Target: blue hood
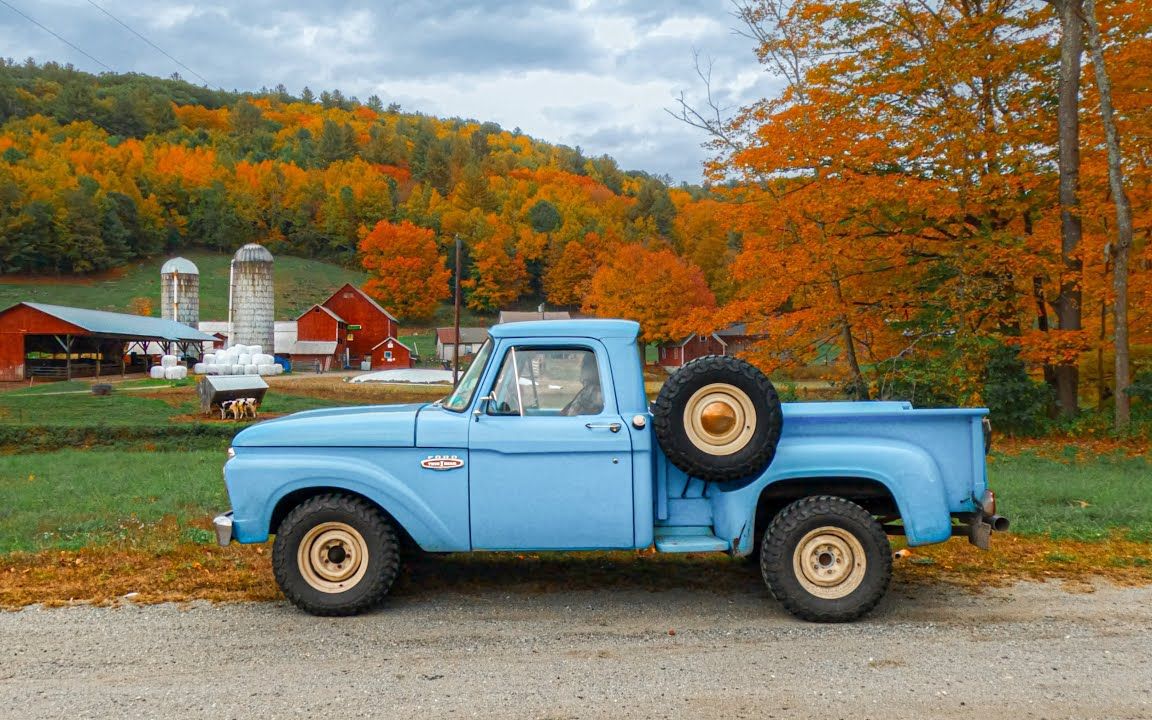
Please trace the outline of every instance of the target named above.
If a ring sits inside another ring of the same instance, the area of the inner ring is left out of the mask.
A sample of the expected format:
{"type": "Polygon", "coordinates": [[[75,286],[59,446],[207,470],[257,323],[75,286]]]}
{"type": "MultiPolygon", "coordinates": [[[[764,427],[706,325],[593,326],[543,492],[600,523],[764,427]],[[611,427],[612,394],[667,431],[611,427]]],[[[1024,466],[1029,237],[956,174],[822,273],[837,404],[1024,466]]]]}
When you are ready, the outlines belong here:
{"type": "Polygon", "coordinates": [[[416,416],[425,403],[416,404],[367,406],[306,411],[281,418],[259,423],[238,433],[233,440],[233,446],[262,447],[414,447],[416,416]]]}

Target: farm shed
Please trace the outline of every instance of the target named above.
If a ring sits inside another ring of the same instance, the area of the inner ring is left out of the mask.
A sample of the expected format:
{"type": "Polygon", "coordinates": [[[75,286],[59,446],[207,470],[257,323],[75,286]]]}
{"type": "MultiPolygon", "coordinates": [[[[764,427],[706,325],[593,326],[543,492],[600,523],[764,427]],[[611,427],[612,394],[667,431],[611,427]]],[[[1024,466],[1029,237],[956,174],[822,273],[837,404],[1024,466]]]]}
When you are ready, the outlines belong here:
{"type": "MultiPolygon", "coordinates": [[[[477,352],[482,344],[488,337],[488,329],[480,327],[460,327],[460,339],[459,352],[462,359],[477,352]]],[[[453,327],[436,328],[437,341],[436,350],[437,358],[443,362],[450,362],[454,360],[455,344],[455,333],[453,327]]]]}
{"type": "Polygon", "coordinates": [[[78,376],[99,376],[110,367],[122,374],[125,370],[125,355],[135,351],[144,353],[149,342],[158,343],[176,354],[200,356],[203,342],[213,342],[212,336],[178,322],[158,318],[29,302],[21,302],[0,312],[0,381],[19,381],[34,376],[70,378],[78,376]]]}
{"type": "Polygon", "coordinates": [[[418,355],[413,349],[393,337],[388,337],[372,349],[371,366],[373,370],[382,370],[413,367],[413,361],[418,355]]]}

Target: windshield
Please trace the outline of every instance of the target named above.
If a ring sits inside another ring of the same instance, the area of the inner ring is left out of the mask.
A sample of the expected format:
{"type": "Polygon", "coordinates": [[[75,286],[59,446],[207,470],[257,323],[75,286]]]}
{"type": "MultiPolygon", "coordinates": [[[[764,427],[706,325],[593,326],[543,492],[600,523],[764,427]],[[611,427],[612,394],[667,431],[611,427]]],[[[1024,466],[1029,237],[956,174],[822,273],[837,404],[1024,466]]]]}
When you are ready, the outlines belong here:
{"type": "Polygon", "coordinates": [[[462,412],[467,408],[471,401],[475,390],[492,349],[492,343],[490,339],[485,341],[454,391],[445,399],[442,406],[447,409],[456,412],[462,412]]]}

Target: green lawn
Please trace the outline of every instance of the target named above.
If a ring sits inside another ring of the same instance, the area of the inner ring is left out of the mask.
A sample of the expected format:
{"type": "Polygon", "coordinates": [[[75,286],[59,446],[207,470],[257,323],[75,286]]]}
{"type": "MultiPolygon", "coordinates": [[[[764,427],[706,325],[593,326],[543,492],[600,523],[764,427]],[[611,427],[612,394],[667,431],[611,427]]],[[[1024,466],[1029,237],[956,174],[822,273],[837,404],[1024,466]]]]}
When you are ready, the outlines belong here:
{"type": "MultiPolygon", "coordinates": [[[[220,472],[224,457],[222,451],[144,452],[62,450],[38,454],[0,456],[0,553],[51,548],[67,549],[102,543],[149,544],[149,529],[164,518],[176,519],[186,540],[209,542],[208,533],[188,526],[228,506],[220,472]]],[[[1075,465],[1025,456],[994,458],[990,478],[998,494],[1001,512],[1011,517],[1015,533],[1092,540],[1120,532],[1136,540],[1152,541],[1152,469],[1144,458],[1102,457],[1075,465]]]]}
{"type": "MultiPolygon", "coordinates": [[[[204,451],[161,453],[66,450],[38,455],[0,456],[0,544],[0,554],[48,548],[72,549],[96,543],[148,544],[150,528],[165,518],[177,518],[182,525],[228,507],[220,469],[225,459],[223,452],[204,451]]],[[[186,539],[207,540],[203,532],[187,528],[186,539]]]]}
{"type": "Polygon", "coordinates": [[[989,484],[997,494],[999,511],[1011,519],[1013,532],[1023,535],[1048,535],[1052,537],[1085,540],[1101,539],[1122,528],[1130,539],[1152,542],[1152,464],[1145,458],[1116,455],[1102,456],[1080,462],[1064,462],[1025,454],[1011,457],[995,456],[989,466],[989,484]]]}
{"type": "MultiPolygon", "coordinates": [[[[132,300],[138,296],[152,299],[154,315],[160,315],[160,286],[159,269],[167,257],[157,257],[129,265],[113,276],[96,279],[70,278],[49,281],[17,282],[0,276],[0,309],[21,301],[31,301],[122,312],[127,311],[132,300]]],[[[275,258],[276,318],[293,318],[308,307],[323,300],[346,281],[359,286],[368,277],[365,273],[314,260],[284,256],[275,258]]],[[[227,316],[230,254],[188,252],[182,254],[197,265],[200,272],[200,315],[202,320],[224,320],[227,316]]]]}

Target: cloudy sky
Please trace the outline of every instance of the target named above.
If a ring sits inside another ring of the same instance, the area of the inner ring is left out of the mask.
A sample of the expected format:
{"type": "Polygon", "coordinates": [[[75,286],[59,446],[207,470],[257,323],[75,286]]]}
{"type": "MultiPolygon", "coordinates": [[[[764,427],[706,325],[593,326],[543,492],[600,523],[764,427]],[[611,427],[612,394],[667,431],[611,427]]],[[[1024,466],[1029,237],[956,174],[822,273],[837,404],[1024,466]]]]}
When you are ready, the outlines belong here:
{"type": "MultiPolygon", "coordinates": [[[[702,85],[695,73],[693,51],[713,62],[713,82],[723,102],[734,107],[769,92],[773,80],[758,67],[749,40],[735,35],[730,0],[379,0],[372,2],[288,0],[93,0],[215,86],[246,91],[282,83],[292,92],[338,88],[363,100],[373,93],[410,111],[494,121],[545,140],[581,147],[588,155],[611,154],[626,169],[641,169],[692,182],[700,180],[703,135],[666,114],[682,91],[690,97],[701,95],[702,85]]],[[[16,7],[112,69],[166,76],[178,71],[188,80],[197,79],[121,26],[87,0],[4,0],[0,5],[0,53],[10,58],[70,62],[82,69],[99,72],[102,67],[6,7],[16,7]]]]}

